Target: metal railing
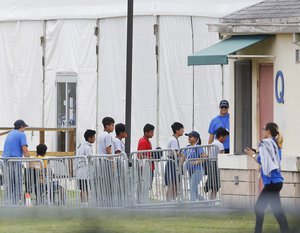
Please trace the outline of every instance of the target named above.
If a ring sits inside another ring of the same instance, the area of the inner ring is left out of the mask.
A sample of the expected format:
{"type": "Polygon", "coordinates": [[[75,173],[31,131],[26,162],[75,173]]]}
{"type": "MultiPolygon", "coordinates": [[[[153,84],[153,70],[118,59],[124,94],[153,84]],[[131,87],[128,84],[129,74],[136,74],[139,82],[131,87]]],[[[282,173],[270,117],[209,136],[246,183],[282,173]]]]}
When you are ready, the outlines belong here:
{"type": "Polygon", "coordinates": [[[220,179],[217,164],[217,147],[209,145],[183,148],[179,152],[169,149],[165,149],[132,152],[129,157],[124,153],[116,155],[70,156],[62,157],[36,158],[0,158],[0,206],[55,206],[88,207],[117,208],[147,206],[159,206],[166,205],[171,206],[194,205],[198,203],[214,203],[220,200],[220,179]]]}

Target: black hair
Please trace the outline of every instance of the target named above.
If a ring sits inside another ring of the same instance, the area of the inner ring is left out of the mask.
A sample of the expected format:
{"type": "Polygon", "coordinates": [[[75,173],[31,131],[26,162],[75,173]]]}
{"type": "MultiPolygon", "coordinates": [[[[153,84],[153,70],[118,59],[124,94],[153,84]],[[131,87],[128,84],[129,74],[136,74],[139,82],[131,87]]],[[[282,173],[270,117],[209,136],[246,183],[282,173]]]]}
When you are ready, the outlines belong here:
{"type": "Polygon", "coordinates": [[[270,122],[266,124],[265,129],[270,131],[270,132],[272,136],[272,137],[276,139],[276,142],[279,148],[282,148],[283,143],[283,139],[282,135],[279,130],[279,128],[277,124],[273,122],[270,122]]]}
{"type": "Polygon", "coordinates": [[[216,138],[220,138],[222,135],[224,137],[229,135],[229,134],[228,130],[224,129],[226,128],[220,127],[216,130],[216,138]]]}
{"type": "Polygon", "coordinates": [[[155,127],[154,126],[150,124],[146,124],[143,129],[143,132],[146,133],[147,133],[155,129],[155,127]]]}
{"type": "Polygon", "coordinates": [[[126,132],[126,129],[125,124],[121,123],[119,123],[115,125],[115,129],[116,135],[118,135],[123,132],[126,132]]]}
{"type": "Polygon", "coordinates": [[[202,142],[200,137],[199,136],[197,143],[197,145],[201,145],[202,142]]]}
{"type": "Polygon", "coordinates": [[[84,134],[84,137],[87,142],[88,140],[88,139],[94,136],[95,136],[96,132],[95,130],[87,129],[84,134]]]}
{"type": "Polygon", "coordinates": [[[45,155],[47,150],[47,146],[44,144],[40,144],[36,146],[36,153],[37,155],[41,155],[44,156],[45,155]]]}
{"type": "Polygon", "coordinates": [[[184,128],[183,124],[182,124],[178,122],[174,122],[171,126],[173,133],[175,134],[177,130],[181,130],[179,129],[184,128]]]}
{"type": "Polygon", "coordinates": [[[102,121],[102,123],[105,129],[106,125],[107,126],[115,123],[114,119],[110,117],[104,117],[102,121]]]}

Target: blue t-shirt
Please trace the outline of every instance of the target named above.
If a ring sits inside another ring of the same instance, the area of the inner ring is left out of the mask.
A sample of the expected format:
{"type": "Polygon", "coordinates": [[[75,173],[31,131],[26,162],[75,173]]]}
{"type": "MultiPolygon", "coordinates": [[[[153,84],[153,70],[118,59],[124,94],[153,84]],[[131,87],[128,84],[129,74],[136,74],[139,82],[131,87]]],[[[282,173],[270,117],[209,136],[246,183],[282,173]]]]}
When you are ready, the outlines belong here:
{"type": "MultiPolygon", "coordinates": [[[[229,133],[230,131],[230,127],[229,122],[230,122],[229,118],[229,114],[225,114],[227,115],[221,116],[220,115],[212,119],[210,123],[208,133],[213,134],[215,135],[218,128],[222,127],[228,130],[229,133]]],[[[224,143],[223,142],[224,148],[225,149],[229,149],[230,147],[229,136],[227,136],[227,137],[224,143]]]]}
{"type": "MultiPolygon", "coordinates": [[[[264,185],[270,184],[271,182],[274,183],[280,183],[284,180],[279,169],[272,170],[269,176],[263,174],[262,168],[260,168],[260,171],[261,175],[264,185]]],[[[281,161],[282,156],[282,152],[280,148],[278,148],[279,153],[279,157],[281,161]]],[[[257,160],[260,165],[261,163],[261,158],[259,154],[257,160]]]]}
{"type": "Polygon", "coordinates": [[[3,152],[3,157],[22,157],[23,155],[22,147],[28,145],[25,133],[15,129],[8,134],[5,141],[3,152]]]}
{"type": "Polygon", "coordinates": [[[189,172],[192,172],[196,170],[202,170],[202,166],[203,165],[199,164],[194,165],[191,163],[198,160],[195,160],[201,158],[201,154],[205,153],[204,152],[203,148],[199,147],[201,148],[195,148],[185,149],[183,152],[183,153],[186,157],[187,160],[191,159],[190,160],[192,161],[187,161],[186,163],[186,167],[189,172]]]}

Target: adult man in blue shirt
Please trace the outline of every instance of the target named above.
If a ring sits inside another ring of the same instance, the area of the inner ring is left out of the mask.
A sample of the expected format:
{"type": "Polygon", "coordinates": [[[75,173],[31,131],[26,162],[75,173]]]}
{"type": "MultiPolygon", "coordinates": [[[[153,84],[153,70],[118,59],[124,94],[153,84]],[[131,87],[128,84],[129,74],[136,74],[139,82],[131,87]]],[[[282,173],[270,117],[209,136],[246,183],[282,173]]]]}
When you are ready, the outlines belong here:
{"type": "MultiPolygon", "coordinates": [[[[3,153],[2,157],[11,158],[22,158],[23,156],[28,157],[30,156],[28,150],[28,146],[26,136],[24,132],[26,127],[29,126],[22,120],[17,120],[14,124],[14,129],[7,136],[4,145],[3,153]]],[[[8,197],[10,197],[10,202],[14,205],[18,204],[18,202],[22,203],[23,190],[22,185],[23,176],[22,175],[22,166],[21,162],[15,162],[9,163],[8,161],[8,165],[9,183],[8,189],[6,189],[8,197]]]]}
{"type": "MultiPolygon", "coordinates": [[[[211,144],[214,140],[214,139],[217,129],[221,127],[226,129],[229,133],[230,128],[230,124],[229,126],[230,121],[230,117],[228,112],[229,108],[229,102],[226,100],[221,100],[219,105],[220,113],[220,114],[211,120],[208,132],[209,133],[209,137],[208,144],[211,144]]],[[[229,153],[230,143],[229,136],[228,136],[223,144],[224,146],[224,153],[229,153]]]]}
{"type": "Polygon", "coordinates": [[[24,132],[26,127],[28,127],[28,125],[22,120],[16,120],[14,124],[14,130],[11,131],[7,136],[4,145],[3,153],[3,157],[17,157],[22,158],[24,154],[25,157],[29,157],[28,146],[26,136],[24,132]]]}

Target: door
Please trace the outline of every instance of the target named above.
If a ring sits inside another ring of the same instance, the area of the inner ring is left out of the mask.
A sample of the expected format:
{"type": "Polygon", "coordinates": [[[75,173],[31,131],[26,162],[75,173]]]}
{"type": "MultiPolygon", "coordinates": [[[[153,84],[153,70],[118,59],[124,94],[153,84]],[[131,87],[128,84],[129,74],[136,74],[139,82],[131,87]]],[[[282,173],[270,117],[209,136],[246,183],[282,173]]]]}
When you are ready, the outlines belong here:
{"type": "Polygon", "coordinates": [[[274,110],[274,87],[273,68],[273,64],[271,63],[268,63],[264,64],[260,64],[259,67],[259,81],[258,85],[259,93],[259,138],[262,139],[262,129],[264,128],[265,124],[269,122],[273,122],[274,110]]]}
{"type": "Polygon", "coordinates": [[[234,153],[237,154],[243,154],[245,148],[251,146],[252,142],[252,74],[251,61],[236,61],[235,64],[235,107],[234,111],[235,117],[235,121],[234,153]]]}
{"type": "MultiPolygon", "coordinates": [[[[68,81],[58,81],[57,84],[57,127],[60,128],[76,128],[76,82],[68,81]]],[[[69,147],[69,135],[67,131],[63,132],[58,132],[57,140],[57,150],[60,151],[67,151],[69,150],[68,145],[69,147]]],[[[75,140],[76,136],[74,139],[75,140]]]]}

